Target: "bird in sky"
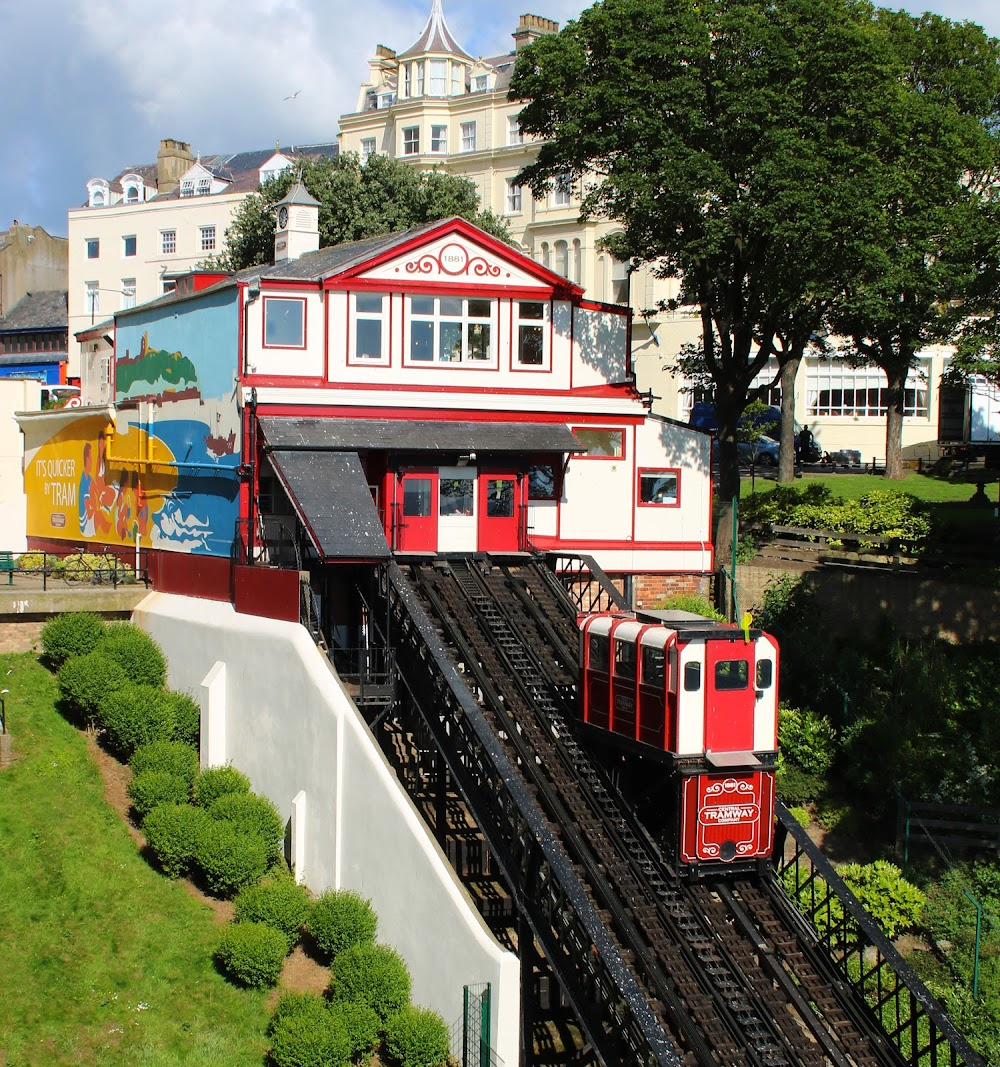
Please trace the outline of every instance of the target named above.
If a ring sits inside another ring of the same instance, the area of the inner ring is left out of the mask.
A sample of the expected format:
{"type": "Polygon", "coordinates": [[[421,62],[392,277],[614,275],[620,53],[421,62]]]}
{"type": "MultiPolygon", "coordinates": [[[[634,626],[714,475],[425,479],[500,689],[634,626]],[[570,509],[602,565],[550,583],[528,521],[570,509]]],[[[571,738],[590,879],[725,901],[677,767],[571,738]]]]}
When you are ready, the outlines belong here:
{"type": "Polygon", "coordinates": [[[292,100],[296,98],[300,94],[302,90],[299,90],[285,97],[284,100],[292,100]]]}

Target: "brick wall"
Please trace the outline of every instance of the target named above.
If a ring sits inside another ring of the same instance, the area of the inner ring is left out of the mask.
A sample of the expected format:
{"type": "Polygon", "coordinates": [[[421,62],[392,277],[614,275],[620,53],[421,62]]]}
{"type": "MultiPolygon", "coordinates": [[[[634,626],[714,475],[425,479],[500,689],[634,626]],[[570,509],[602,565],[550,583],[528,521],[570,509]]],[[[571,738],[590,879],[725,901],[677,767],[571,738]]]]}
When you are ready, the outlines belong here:
{"type": "Polygon", "coordinates": [[[712,580],[710,576],[685,574],[649,574],[635,576],[633,583],[633,595],[635,607],[643,607],[647,609],[655,609],[667,597],[677,594],[694,594],[710,600],[712,580]]]}

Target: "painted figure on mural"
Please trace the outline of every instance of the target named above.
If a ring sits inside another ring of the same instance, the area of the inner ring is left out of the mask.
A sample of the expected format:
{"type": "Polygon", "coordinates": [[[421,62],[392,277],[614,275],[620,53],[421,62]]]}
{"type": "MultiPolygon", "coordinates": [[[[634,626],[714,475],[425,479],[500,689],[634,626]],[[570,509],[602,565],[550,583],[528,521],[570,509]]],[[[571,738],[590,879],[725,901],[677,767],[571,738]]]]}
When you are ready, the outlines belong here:
{"type": "Polygon", "coordinates": [[[102,434],[98,439],[98,458],[91,485],[91,494],[93,499],[94,529],[95,535],[102,536],[110,533],[113,527],[113,507],[115,500],[115,489],[106,482],[106,454],[107,446],[106,439],[102,434]]]}
{"type": "Polygon", "coordinates": [[[83,449],[82,472],[79,485],[78,496],[78,508],[80,531],[82,537],[93,537],[95,530],[93,488],[93,477],[92,473],[93,461],[92,448],[90,443],[86,442],[83,449]]]}
{"type": "Polygon", "coordinates": [[[134,539],[136,526],[136,512],[135,497],[131,483],[132,473],[128,471],[123,471],[120,482],[116,507],[116,532],[122,541],[128,542],[134,539]]]}

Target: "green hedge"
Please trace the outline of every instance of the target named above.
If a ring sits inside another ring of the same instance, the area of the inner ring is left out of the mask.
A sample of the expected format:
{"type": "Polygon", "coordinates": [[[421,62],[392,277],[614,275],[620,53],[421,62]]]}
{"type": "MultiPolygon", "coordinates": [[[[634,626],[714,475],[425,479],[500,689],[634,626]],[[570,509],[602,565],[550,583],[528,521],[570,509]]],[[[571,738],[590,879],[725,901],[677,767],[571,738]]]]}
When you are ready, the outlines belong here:
{"type": "Polygon", "coordinates": [[[165,771],[184,778],[190,788],[199,770],[199,758],[197,750],[188,744],[175,740],[161,740],[138,746],[128,763],[134,776],[149,770],[165,771]]]}
{"type": "Polygon", "coordinates": [[[367,1062],[381,1040],[382,1024],[377,1013],[368,1005],[344,1001],[331,1004],[330,1009],[334,1028],[347,1036],[351,1059],[355,1062],[367,1062]]]}
{"type": "Polygon", "coordinates": [[[189,694],[167,690],[163,698],[170,708],[174,721],[174,738],[191,746],[197,750],[200,746],[201,710],[199,705],[189,694]]]}
{"type": "Polygon", "coordinates": [[[271,1044],[268,1060],[272,1067],[345,1067],[350,1061],[351,1051],[348,1033],[334,1025],[330,1009],[321,998],[306,994],[283,996],[269,1025],[271,1044]]]}
{"type": "Polygon", "coordinates": [[[264,988],[276,985],[280,977],[287,950],[286,940],[281,933],[261,923],[229,924],[223,932],[215,953],[215,959],[222,970],[237,983],[252,988],[264,988]]]}
{"type": "Polygon", "coordinates": [[[387,1021],[385,1029],[385,1050],[390,1063],[402,1067],[445,1067],[450,1053],[449,1030],[443,1018],[434,1011],[413,1006],[408,1006],[387,1021]]]}
{"type": "Polygon", "coordinates": [[[289,949],[298,941],[302,928],[308,918],[310,899],[306,887],[295,883],[287,874],[268,877],[256,884],[243,888],[235,898],[235,917],[237,922],[254,922],[263,923],[281,932],[286,939],[289,949]]]}
{"type": "Polygon", "coordinates": [[[87,612],[76,612],[59,615],[45,623],[41,632],[41,642],[44,654],[49,663],[58,668],[69,659],[94,651],[105,637],[106,626],[102,618],[95,614],[87,612]]]}
{"type": "Polygon", "coordinates": [[[332,961],[330,991],[333,1002],[350,1002],[364,1004],[372,1008],[383,1022],[399,1012],[410,1003],[411,979],[405,963],[400,955],[388,945],[371,945],[356,945],[339,953],[332,961]]]}
{"type": "Polygon", "coordinates": [[[127,792],[134,808],[142,821],[160,804],[183,804],[189,800],[190,784],[186,779],[167,770],[145,770],[132,778],[127,788],[127,792]]]}
{"type": "Polygon", "coordinates": [[[150,636],[130,622],[117,622],[107,626],[101,648],[110,657],[120,664],[133,683],[161,688],[166,684],[166,660],[158,645],[150,636]]]}
{"type": "Polygon", "coordinates": [[[194,857],[198,842],[206,829],[215,824],[206,811],[189,804],[174,804],[166,803],[155,807],[144,820],[143,831],[149,846],[167,877],[176,878],[192,872],[195,864],[194,857]]]}
{"type": "Polygon", "coordinates": [[[232,824],[238,831],[258,837],[265,846],[268,863],[272,863],[280,857],[284,830],[284,824],[274,804],[266,797],[253,793],[228,793],[217,798],[207,810],[214,819],[232,824]]]}
{"type": "Polygon", "coordinates": [[[157,741],[171,740],[174,736],[175,724],[172,708],[163,690],[147,685],[128,684],[106,695],[99,705],[99,720],[104,729],[109,748],[127,762],[139,747],[157,741]]]}
{"type": "Polygon", "coordinates": [[[353,946],[374,944],[378,920],[369,900],[350,890],[327,890],[312,903],[307,928],[311,939],[321,958],[325,961],[331,961],[340,953],[353,946]]]}
{"type": "Polygon", "coordinates": [[[207,767],[199,773],[194,782],[194,798],[196,804],[207,809],[220,797],[229,793],[250,793],[250,782],[248,777],[231,765],[207,767]]]}
{"type": "Polygon", "coordinates": [[[64,662],[56,675],[61,705],[68,716],[81,724],[93,725],[100,719],[100,704],[112,694],[129,685],[129,680],[123,669],[100,650],[72,657],[64,662]]]}
{"type": "Polygon", "coordinates": [[[209,890],[217,896],[230,897],[246,886],[258,881],[266,872],[268,864],[266,847],[261,839],[255,835],[242,832],[229,822],[214,820],[210,820],[199,832],[194,848],[194,858],[209,890]]]}

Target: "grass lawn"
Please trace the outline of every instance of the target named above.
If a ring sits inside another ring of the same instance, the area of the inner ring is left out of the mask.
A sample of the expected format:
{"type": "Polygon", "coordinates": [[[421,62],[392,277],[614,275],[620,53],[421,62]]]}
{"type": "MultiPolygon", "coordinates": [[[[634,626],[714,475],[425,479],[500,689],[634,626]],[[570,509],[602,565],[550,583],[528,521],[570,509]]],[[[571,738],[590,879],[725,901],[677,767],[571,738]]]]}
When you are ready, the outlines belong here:
{"type": "Polygon", "coordinates": [[[267,1046],[265,995],[230,986],[215,970],[210,957],[221,930],[204,904],[146,864],[117,814],[105,803],[101,776],[87,754],[85,739],[54,710],[55,678],[30,655],[2,655],[0,665],[16,762],[0,772],[0,1067],[51,1067],[63,1064],[86,1065],[259,1067],[267,1046]]]}

